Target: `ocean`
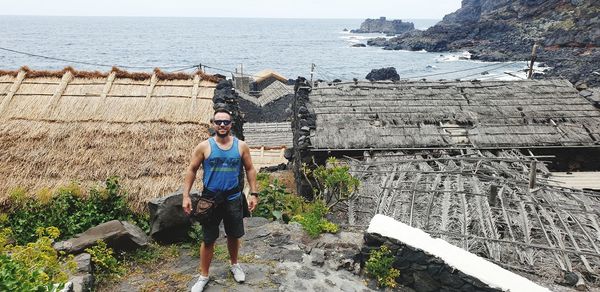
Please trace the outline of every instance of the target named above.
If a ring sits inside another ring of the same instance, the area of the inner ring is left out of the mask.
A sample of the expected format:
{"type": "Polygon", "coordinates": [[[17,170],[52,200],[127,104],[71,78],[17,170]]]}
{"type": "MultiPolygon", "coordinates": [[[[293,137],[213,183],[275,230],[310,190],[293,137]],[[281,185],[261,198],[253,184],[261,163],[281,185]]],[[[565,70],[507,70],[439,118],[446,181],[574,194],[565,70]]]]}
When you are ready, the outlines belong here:
{"type": "MultiPolygon", "coordinates": [[[[309,77],[314,63],[314,79],[332,80],[338,78],[343,80],[362,79],[374,68],[395,67],[402,78],[453,79],[459,78],[474,79],[506,79],[523,78],[526,61],[509,63],[486,63],[463,59],[469,55],[463,52],[439,53],[400,51],[387,51],[377,47],[352,47],[353,43],[366,43],[367,39],[384,35],[374,34],[352,34],[342,30],[359,28],[363,19],[267,19],[245,18],[175,18],[143,17],[57,17],[35,16],[0,16],[0,47],[32,54],[62,59],[56,60],[0,50],[0,70],[10,70],[25,66],[38,70],[49,69],[61,69],[69,65],[78,70],[93,70],[108,71],[113,64],[131,71],[149,71],[156,67],[161,67],[163,71],[192,71],[188,67],[199,64],[207,66],[206,72],[231,76],[231,72],[243,68],[244,74],[253,74],[264,69],[273,69],[288,78],[309,77]]],[[[439,20],[417,19],[408,19],[419,29],[425,29],[435,24],[439,20]]]]}

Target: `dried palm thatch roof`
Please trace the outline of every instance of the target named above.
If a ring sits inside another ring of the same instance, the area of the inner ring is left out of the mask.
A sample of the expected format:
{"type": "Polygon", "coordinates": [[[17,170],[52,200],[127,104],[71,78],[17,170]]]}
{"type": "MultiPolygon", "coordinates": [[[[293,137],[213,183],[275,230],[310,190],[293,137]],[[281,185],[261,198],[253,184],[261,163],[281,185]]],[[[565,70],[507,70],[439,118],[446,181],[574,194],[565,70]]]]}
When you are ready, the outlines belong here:
{"type": "Polygon", "coordinates": [[[111,175],[118,175],[132,197],[132,203],[136,209],[143,210],[145,200],[166,194],[179,188],[191,149],[199,142],[208,137],[208,123],[212,114],[212,100],[216,79],[203,74],[168,74],[156,69],[154,73],[131,73],[115,69],[108,73],[90,72],[78,72],[68,68],[59,72],[45,71],[32,71],[24,68],[15,73],[0,75],[0,161],[0,175],[4,178],[0,183],[0,204],[5,200],[8,192],[15,187],[23,187],[33,192],[44,187],[52,188],[75,180],[86,186],[94,184],[111,175]]]}
{"type": "Polygon", "coordinates": [[[547,182],[548,170],[541,162],[537,162],[537,188],[529,189],[529,174],[532,157],[525,157],[515,150],[495,153],[470,150],[463,154],[440,151],[415,154],[398,152],[381,153],[361,160],[347,159],[343,161],[351,166],[351,173],[362,181],[357,197],[339,207],[341,213],[347,216],[349,224],[366,227],[374,214],[383,214],[427,232],[509,268],[536,274],[548,280],[562,280],[562,271],[573,271],[581,273],[597,288],[600,282],[600,194],[553,186],[547,182]]]}
{"type": "Polygon", "coordinates": [[[600,111],[578,93],[567,80],[527,80],[523,81],[445,81],[431,82],[411,81],[395,83],[385,82],[372,83],[364,82],[340,84],[335,86],[314,88],[310,94],[310,109],[316,116],[316,128],[311,139],[312,147],[319,149],[361,149],[376,148],[387,149],[417,147],[438,147],[467,146],[483,148],[542,146],[600,145],[600,111]]]}

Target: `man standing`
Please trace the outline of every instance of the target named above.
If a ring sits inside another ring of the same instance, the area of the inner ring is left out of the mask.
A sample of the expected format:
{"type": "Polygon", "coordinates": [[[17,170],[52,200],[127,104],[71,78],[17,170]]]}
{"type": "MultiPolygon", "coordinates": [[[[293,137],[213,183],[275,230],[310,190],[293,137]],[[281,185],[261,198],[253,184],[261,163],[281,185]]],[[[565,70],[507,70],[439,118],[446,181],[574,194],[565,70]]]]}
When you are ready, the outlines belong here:
{"type": "Polygon", "coordinates": [[[200,247],[201,275],[190,291],[195,292],[203,291],[209,280],[209,269],[214,251],[214,244],[219,235],[219,224],[223,221],[227,238],[227,245],[230,257],[231,271],[236,281],[240,283],[245,281],[245,274],[238,262],[238,254],[240,246],[240,239],[244,234],[243,217],[245,208],[239,181],[241,168],[243,164],[250,189],[251,195],[248,199],[248,210],[253,211],[258,203],[258,196],[256,184],[256,171],[253,166],[248,145],[244,142],[230,135],[232,124],[231,114],[226,109],[216,109],[212,121],[216,135],[200,143],[193,151],[190,163],[188,167],[185,179],[182,206],[185,213],[189,215],[192,211],[192,205],[190,197],[190,191],[195,180],[197,171],[202,164],[203,168],[203,196],[220,197],[216,201],[221,201],[213,214],[213,218],[207,223],[201,224],[204,233],[203,242],[200,247]]]}

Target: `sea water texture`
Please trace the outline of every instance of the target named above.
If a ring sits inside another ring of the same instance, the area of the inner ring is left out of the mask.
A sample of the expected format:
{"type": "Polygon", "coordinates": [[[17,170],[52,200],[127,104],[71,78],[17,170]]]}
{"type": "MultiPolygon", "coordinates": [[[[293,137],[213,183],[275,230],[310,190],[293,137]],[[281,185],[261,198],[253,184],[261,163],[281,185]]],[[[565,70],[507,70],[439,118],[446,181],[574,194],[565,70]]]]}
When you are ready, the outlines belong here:
{"type": "MultiPolygon", "coordinates": [[[[364,79],[371,69],[394,66],[402,78],[426,79],[508,79],[523,78],[526,61],[503,63],[487,63],[463,59],[469,55],[462,52],[442,53],[399,51],[387,51],[377,47],[352,47],[353,44],[366,43],[368,38],[384,36],[379,34],[354,34],[344,31],[360,27],[362,19],[264,19],[242,18],[169,18],[147,17],[56,17],[34,16],[0,16],[0,47],[38,55],[96,64],[90,65],[48,59],[0,50],[0,70],[16,69],[24,65],[36,70],[49,69],[61,69],[69,65],[79,70],[93,70],[108,71],[113,64],[131,71],[150,71],[155,67],[161,67],[165,71],[174,71],[200,64],[207,66],[206,71],[231,77],[231,72],[242,67],[245,74],[251,75],[268,68],[273,69],[288,78],[294,79],[298,76],[310,77],[312,64],[314,64],[314,79],[333,80],[364,79]]],[[[419,30],[436,24],[436,20],[411,20],[419,30]]]]}

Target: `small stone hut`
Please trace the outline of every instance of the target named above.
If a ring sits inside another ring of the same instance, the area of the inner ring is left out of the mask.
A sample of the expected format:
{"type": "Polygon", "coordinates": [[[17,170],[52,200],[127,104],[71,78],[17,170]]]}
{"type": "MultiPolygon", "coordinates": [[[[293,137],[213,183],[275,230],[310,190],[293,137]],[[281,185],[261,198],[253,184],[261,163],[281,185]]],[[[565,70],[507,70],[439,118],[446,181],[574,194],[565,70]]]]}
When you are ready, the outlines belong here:
{"type": "Polygon", "coordinates": [[[569,161],[580,160],[577,170],[600,170],[597,158],[600,153],[600,112],[566,80],[484,81],[442,81],[350,82],[314,88],[304,79],[298,79],[292,126],[294,130],[294,157],[299,192],[310,197],[310,184],[302,179],[298,165],[324,164],[327,157],[334,156],[350,167],[351,173],[361,181],[361,187],[352,199],[337,206],[340,216],[348,225],[365,227],[375,214],[383,214],[439,237],[514,271],[526,272],[540,277],[545,281],[563,281],[566,274],[577,273],[597,287],[600,273],[600,196],[597,192],[553,185],[552,170],[568,168],[569,161]]]}

